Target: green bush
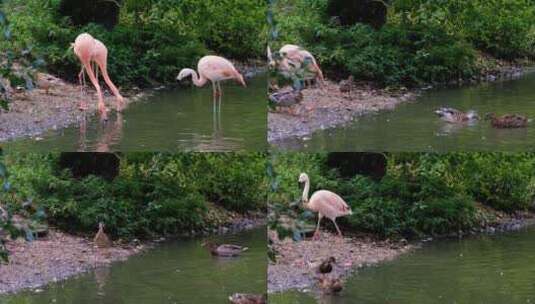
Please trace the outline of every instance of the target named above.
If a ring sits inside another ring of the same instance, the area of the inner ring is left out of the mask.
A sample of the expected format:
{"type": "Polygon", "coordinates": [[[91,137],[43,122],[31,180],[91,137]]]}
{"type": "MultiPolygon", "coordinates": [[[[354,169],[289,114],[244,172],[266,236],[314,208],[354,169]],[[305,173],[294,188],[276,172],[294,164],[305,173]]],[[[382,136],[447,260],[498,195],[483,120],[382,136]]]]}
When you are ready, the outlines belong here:
{"type": "Polygon", "coordinates": [[[278,47],[286,43],[299,44],[310,50],[318,59],[323,68],[334,78],[352,74],[358,79],[374,81],[383,86],[417,86],[427,83],[443,83],[459,79],[468,79],[479,75],[483,66],[479,61],[481,52],[500,58],[512,60],[528,57],[535,57],[535,27],[532,22],[535,18],[535,5],[531,0],[463,1],[442,0],[438,1],[410,0],[395,0],[390,3],[387,25],[377,30],[360,23],[350,27],[341,26],[326,16],[327,0],[309,0],[287,1],[281,0],[273,6],[276,22],[276,32],[280,33],[274,41],[273,46],[278,47]]]}
{"type": "Polygon", "coordinates": [[[64,78],[74,81],[80,69],[79,62],[69,47],[79,33],[87,32],[105,43],[109,50],[108,68],[111,76],[119,86],[152,86],[158,83],[173,83],[180,68],[195,67],[199,58],[209,53],[215,53],[241,61],[262,57],[267,34],[265,23],[266,4],[263,0],[187,1],[168,0],[162,1],[123,1],[119,22],[110,32],[102,26],[91,23],[83,26],[74,26],[68,18],[59,15],[59,1],[19,0],[8,0],[3,5],[13,23],[13,32],[18,33],[18,44],[32,46],[37,53],[43,56],[47,64],[47,70],[64,78]]]}
{"type": "Polygon", "coordinates": [[[307,172],[311,177],[311,192],[321,189],[328,189],[342,196],[353,210],[353,216],[340,218],[340,223],[355,230],[376,233],[382,236],[404,236],[439,235],[468,230],[478,225],[476,203],[482,203],[497,210],[512,212],[530,209],[535,195],[535,153],[450,153],[446,154],[424,153],[401,153],[387,154],[388,161],[387,172],[380,182],[358,175],[351,179],[342,179],[336,170],[331,170],[325,166],[325,154],[276,153],[273,157],[274,182],[276,185],[270,194],[270,203],[277,204],[277,211],[280,217],[280,204],[285,204],[292,211],[302,192],[297,183],[299,172],[307,172]]]}
{"type": "Polygon", "coordinates": [[[6,159],[12,172],[11,179],[13,187],[9,193],[1,194],[0,198],[14,206],[22,206],[24,201],[32,201],[37,207],[44,207],[48,216],[48,221],[67,231],[76,232],[90,232],[95,230],[99,222],[104,222],[112,235],[124,238],[176,233],[204,227],[209,202],[217,204],[227,209],[244,212],[264,209],[266,197],[265,192],[265,156],[261,154],[222,154],[200,153],[168,154],[136,153],[122,155],[120,173],[112,182],[100,177],[91,175],[80,179],[73,178],[69,170],[60,170],[58,166],[58,154],[35,154],[7,155],[6,159]]]}

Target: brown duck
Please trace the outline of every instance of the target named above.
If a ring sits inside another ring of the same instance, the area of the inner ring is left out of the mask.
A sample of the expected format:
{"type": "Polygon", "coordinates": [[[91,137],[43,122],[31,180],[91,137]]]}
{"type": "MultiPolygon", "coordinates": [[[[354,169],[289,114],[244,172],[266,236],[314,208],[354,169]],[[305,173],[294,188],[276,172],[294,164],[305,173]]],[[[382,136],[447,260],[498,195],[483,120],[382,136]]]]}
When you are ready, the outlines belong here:
{"type": "Polygon", "coordinates": [[[97,247],[100,248],[107,248],[111,247],[112,244],[110,240],[106,234],[105,235],[104,229],[105,225],[101,222],[99,224],[99,229],[97,233],[94,238],[94,242],[97,247]]]}
{"type": "Polygon", "coordinates": [[[237,293],[229,297],[229,301],[234,304],[266,304],[267,302],[267,297],[266,295],[246,294],[237,293]]]}
{"type": "Polygon", "coordinates": [[[318,268],[318,271],[323,274],[329,273],[331,272],[333,268],[333,264],[336,262],[335,258],[331,256],[326,260],[321,263],[318,268]]]}
{"type": "Polygon", "coordinates": [[[248,250],[248,248],[242,246],[230,244],[226,244],[218,245],[214,243],[210,242],[206,242],[202,245],[208,248],[208,249],[213,256],[228,257],[235,257],[241,255],[244,251],[248,250]]]}
{"type": "Polygon", "coordinates": [[[348,78],[348,79],[340,81],[339,86],[339,88],[340,92],[344,93],[348,93],[348,96],[351,97],[351,91],[354,79],[354,78],[351,74],[348,78]]]}
{"type": "Polygon", "coordinates": [[[516,114],[507,114],[497,117],[495,113],[489,113],[484,117],[491,122],[492,127],[499,128],[523,128],[527,127],[528,123],[528,118],[522,115],[516,114]]]}
{"type": "Polygon", "coordinates": [[[323,293],[328,294],[334,294],[340,292],[343,288],[343,283],[341,279],[337,278],[331,278],[327,276],[323,276],[318,278],[318,285],[323,292],[323,293]]]}
{"type": "Polygon", "coordinates": [[[479,117],[475,111],[471,111],[463,112],[459,110],[452,108],[443,107],[436,110],[435,113],[443,120],[450,123],[464,123],[479,120],[479,117]]]}

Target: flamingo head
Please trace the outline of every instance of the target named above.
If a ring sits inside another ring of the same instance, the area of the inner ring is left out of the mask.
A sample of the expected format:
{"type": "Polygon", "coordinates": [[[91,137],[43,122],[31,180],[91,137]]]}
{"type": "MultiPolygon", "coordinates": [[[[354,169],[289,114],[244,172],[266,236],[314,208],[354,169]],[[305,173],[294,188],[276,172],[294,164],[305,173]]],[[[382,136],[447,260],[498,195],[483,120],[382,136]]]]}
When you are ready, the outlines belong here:
{"type": "Polygon", "coordinates": [[[99,223],[99,229],[102,230],[104,229],[105,225],[104,223],[100,222],[99,223]]]}
{"type": "Polygon", "coordinates": [[[244,86],[242,87],[247,87],[246,83],[243,76],[240,74],[238,74],[238,82],[244,86]]]}
{"type": "Polygon", "coordinates": [[[299,180],[298,180],[300,184],[306,183],[309,179],[308,175],[305,173],[301,173],[299,177],[299,180]]]}
{"type": "Polygon", "coordinates": [[[194,74],[195,72],[194,70],[187,68],[185,68],[180,71],[176,79],[179,81],[180,81],[185,78],[194,74]]]}

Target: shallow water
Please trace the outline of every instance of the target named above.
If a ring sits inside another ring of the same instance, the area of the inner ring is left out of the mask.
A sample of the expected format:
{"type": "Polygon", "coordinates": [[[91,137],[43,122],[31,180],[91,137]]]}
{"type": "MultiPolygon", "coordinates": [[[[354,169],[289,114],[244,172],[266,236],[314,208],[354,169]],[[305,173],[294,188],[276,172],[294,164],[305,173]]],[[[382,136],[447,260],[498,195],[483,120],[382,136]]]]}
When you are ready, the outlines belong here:
{"type": "Polygon", "coordinates": [[[294,292],[270,295],[270,303],[284,304],[297,303],[304,304],[308,303],[355,304],[359,303],[374,304],[394,303],[399,304],[409,303],[413,304],[424,303],[483,303],[490,304],[512,303],[535,303],[535,227],[521,231],[491,236],[482,236],[460,240],[452,240],[431,242],[409,254],[402,256],[396,260],[361,270],[347,281],[345,290],[339,296],[328,296],[316,299],[309,294],[294,292]]]}
{"type": "Polygon", "coordinates": [[[202,240],[198,239],[194,240],[178,241],[161,245],[140,255],[132,257],[127,261],[115,263],[109,268],[103,268],[60,283],[54,283],[44,288],[42,293],[25,292],[10,296],[0,296],[0,304],[80,303],[111,303],[116,304],[125,303],[183,303],[188,304],[203,303],[228,303],[228,296],[236,292],[257,293],[265,293],[266,285],[266,227],[250,231],[221,237],[216,237],[216,241],[229,242],[250,247],[240,258],[214,258],[201,246],[202,240]]]}
{"type": "Polygon", "coordinates": [[[525,129],[493,129],[488,121],[481,121],[471,126],[458,126],[443,122],[433,113],[436,108],[446,106],[464,110],[474,109],[482,116],[491,111],[498,114],[519,113],[535,119],[535,73],[531,72],[518,79],[453,88],[445,88],[427,91],[414,102],[400,105],[393,111],[361,117],[349,126],[315,132],[308,140],[292,139],[277,144],[280,148],[313,151],[323,150],[330,151],[484,151],[518,151],[535,150],[535,120],[525,129]]]}
{"type": "Polygon", "coordinates": [[[231,82],[223,84],[222,108],[219,115],[214,115],[213,108],[212,90],[210,84],[203,88],[187,87],[161,91],[130,105],[120,116],[112,113],[108,122],[102,123],[98,117],[93,117],[77,126],[55,131],[51,131],[39,136],[38,140],[28,138],[6,143],[4,148],[25,151],[153,151],[218,151],[241,150],[266,150],[267,119],[266,100],[266,77],[262,76],[247,80],[248,88],[241,87],[231,82]]]}

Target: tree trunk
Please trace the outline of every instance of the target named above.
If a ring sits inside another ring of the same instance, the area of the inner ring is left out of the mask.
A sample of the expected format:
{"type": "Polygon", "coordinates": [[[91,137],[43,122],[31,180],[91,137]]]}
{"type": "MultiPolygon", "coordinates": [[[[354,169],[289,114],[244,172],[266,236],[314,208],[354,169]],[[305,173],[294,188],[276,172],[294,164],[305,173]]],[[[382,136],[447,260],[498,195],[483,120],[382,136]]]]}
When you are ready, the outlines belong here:
{"type": "Polygon", "coordinates": [[[362,23],[370,25],[377,29],[383,26],[387,20],[387,7],[383,1],[377,0],[329,0],[327,8],[327,12],[329,16],[336,19],[342,26],[351,26],[357,23],[362,23]]]}
{"type": "Polygon", "coordinates": [[[379,180],[386,174],[387,160],[384,154],[380,153],[354,152],[336,152],[332,153],[329,153],[327,159],[327,166],[330,168],[336,168],[342,177],[347,178],[351,178],[358,174],[369,176],[375,180],[379,180]]]}
{"type": "Polygon", "coordinates": [[[77,26],[82,26],[90,23],[94,23],[102,25],[107,29],[110,30],[117,24],[119,18],[120,6],[121,0],[109,0],[105,1],[87,0],[61,0],[59,9],[59,13],[64,16],[70,17],[73,24],[77,26]]]}
{"type": "Polygon", "coordinates": [[[61,169],[69,169],[72,173],[73,177],[78,178],[82,178],[91,175],[100,176],[107,180],[111,181],[119,174],[120,160],[116,154],[110,153],[96,153],[90,152],[86,153],[80,152],[63,152],[60,154],[59,165],[61,169]]]}

